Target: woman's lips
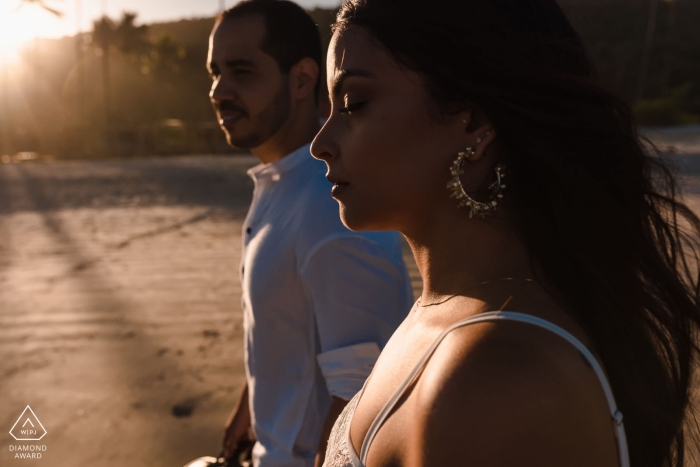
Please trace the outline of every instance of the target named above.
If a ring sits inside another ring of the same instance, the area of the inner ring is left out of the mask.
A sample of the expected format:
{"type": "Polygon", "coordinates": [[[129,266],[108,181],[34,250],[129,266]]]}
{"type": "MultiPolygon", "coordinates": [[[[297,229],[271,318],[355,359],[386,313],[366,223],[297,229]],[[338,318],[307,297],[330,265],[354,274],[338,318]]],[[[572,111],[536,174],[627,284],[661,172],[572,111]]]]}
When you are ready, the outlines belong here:
{"type": "Polygon", "coordinates": [[[349,185],[349,183],[331,176],[326,177],[332,184],[333,182],[333,187],[331,192],[333,197],[335,197],[341,193],[346,190],[349,185]]]}
{"type": "Polygon", "coordinates": [[[337,197],[339,195],[349,187],[349,184],[345,183],[346,184],[334,184],[333,189],[332,187],[331,193],[333,197],[337,197]]]}

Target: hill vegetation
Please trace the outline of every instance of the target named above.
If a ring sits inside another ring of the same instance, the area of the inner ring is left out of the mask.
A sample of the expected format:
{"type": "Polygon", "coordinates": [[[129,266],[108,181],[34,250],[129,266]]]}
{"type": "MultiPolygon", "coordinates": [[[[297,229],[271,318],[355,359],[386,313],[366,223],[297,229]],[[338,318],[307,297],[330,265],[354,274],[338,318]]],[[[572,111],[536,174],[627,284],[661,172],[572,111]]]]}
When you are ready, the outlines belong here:
{"type": "MultiPolygon", "coordinates": [[[[188,19],[175,22],[140,25],[135,14],[124,13],[121,18],[101,18],[89,33],[55,40],[35,40],[23,51],[20,62],[0,68],[0,154],[30,151],[62,157],[134,157],[151,154],[232,152],[217,125],[207,95],[210,84],[204,65],[213,18],[188,19]]],[[[635,107],[640,123],[652,125],[674,124],[697,121],[700,111],[700,3],[696,0],[559,0],[586,42],[605,86],[635,107]]],[[[334,10],[315,9],[310,12],[318,24],[325,44],[329,42],[334,10]]]]}

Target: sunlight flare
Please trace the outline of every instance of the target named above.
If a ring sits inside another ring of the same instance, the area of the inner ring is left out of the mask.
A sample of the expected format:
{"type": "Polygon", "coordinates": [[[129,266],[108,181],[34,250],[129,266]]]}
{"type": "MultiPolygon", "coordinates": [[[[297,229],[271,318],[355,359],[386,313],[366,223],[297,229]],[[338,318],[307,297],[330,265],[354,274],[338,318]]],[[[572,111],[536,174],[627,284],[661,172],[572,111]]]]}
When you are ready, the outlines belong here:
{"type": "Polygon", "coordinates": [[[61,19],[34,2],[23,2],[19,0],[0,1],[0,63],[5,65],[14,63],[18,61],[22,47],[31,40],[38,37],[55,37],[61,30],[61,19]]]}

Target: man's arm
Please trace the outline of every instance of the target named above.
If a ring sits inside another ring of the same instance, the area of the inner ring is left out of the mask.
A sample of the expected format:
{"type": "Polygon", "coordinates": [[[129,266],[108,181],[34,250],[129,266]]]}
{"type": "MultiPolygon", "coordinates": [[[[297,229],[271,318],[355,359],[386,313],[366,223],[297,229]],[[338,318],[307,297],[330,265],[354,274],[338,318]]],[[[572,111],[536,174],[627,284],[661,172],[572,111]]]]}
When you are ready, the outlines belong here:
{"type": "MultiPolygon", "coordinates": [[[[375,343],[380,349],[386,343],[411,308],[412,298],[409,279],[400,252],[389,251],[389,245],[382,245],[360,235],[338,235],[320,244],[300,267],[301,276],[314,313],[322,354],[327,352],[360,344],[375,343]]],[[[359,390],[364,382],[363,377],[355,391],[359,390]]]]}
{"type": "Polygon", "coordinates": [[[348,401],[335,396],[332,396],[332,403],[325,421],[319,444],[318,451],[315,461],[315,467],[320,467],[324,464],[326,450],[331,431],[336,420],[346,406],[348,401]]]}
{"type": "Polygon", "coordinates": [[[225,430],[223,442],[223,448],[224,456],[228,461],[234,456],[238,444],[242,441],[250,439],[251,419],[248,394],[248,387],[247,382],[244,385],[236,406],[231,413],[225,425],[225,430]]]}

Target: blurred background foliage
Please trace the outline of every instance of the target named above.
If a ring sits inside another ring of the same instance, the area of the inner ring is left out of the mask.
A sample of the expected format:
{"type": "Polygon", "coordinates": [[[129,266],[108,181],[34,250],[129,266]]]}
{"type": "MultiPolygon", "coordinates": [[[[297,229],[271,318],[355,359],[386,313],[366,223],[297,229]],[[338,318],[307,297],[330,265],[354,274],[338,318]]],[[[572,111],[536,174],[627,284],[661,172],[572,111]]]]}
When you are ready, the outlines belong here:
{"type": "Polygon", "coordinates": [[[640,124],[654,126],[696,122],[700,120],[700,8],[699,0],[559,0],[586,43],[597,67],[599,77],[605,86],[632,106],[640,124]]]}
{"type": "MultiPolygon", "coordinates": [[[[0,73],[0,155],[29,151],[61,158],[137,157],[146,155],[231,152],[215,120],[207,95],[210,83],[205,67],[208,39],[214,18],[187,19],[175,22],[143,25],[135,13],[124,13],[121,18],[104,17],[94,23],[91,31],[57,40],[36,39],[27,45],[18,63],[2,66],[0,73]]],[[[640,124],[656,126],[698,122],[700,116],[700,0],[559,0],[588,45],[603,84],[633,107],[640,124]]],[[[335,10],[315,9],[310,11],[320,28],[325,46],[329,41],[335,10]]]]}

